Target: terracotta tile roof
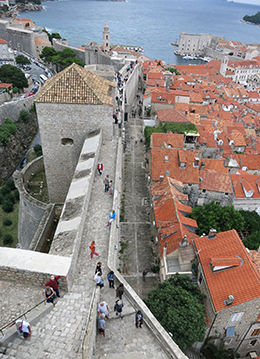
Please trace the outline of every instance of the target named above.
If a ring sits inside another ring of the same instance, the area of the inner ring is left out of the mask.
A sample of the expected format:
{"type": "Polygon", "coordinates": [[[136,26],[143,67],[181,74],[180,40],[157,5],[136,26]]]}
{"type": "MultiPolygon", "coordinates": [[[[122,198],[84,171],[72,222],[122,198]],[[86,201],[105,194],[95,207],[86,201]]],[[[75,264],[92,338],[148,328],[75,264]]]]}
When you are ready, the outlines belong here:
{"type": "Polygon", "coordinates": [[[164,79],[152,78],[149,77],[146,81],[146,85],[150,87],[158,86],[163,87],[164,87],[165,83],[165,80],[164,79]]]}
{"type": "Polygon", "coordinates": [[[9,83],[0,83],[0,88],[8,88],[12,87],[13,84],[9,83]]]}
{"type": "Polygon", "coordinates": [[[199,187],[200,189],[204,189],[210,191],[226,193],[231,193],[233,192],[232,188],[231,179],[228,173],[221,173],[213,171],[203,170],[204,171],[199,170],[199,175],[201,179],[199,183],[199,187]]]}
{"type": "Polygon", "coordinates": [[[247,107],[258,113],[260,113],[260,104],[247,103],[246,102],[245,107],[247,107]]]}
{"type": "Polygon", "coordinates": [[[5,40],[0,38],[0,44],[7,44],[7,40],[6,42],[5,40]]]}
{"type": "Polygon", "coordinates": [[[227,308],[224,302],[228,297],[229,295],[233,295],[235,301],[229,307],[237,305],[254,299],[260,297],[260,276],[236,231],[232,230],[226,232],[218,233],[215,238],[210,239],[206,236],[194,239],[195,246],[201,263],[213,305],[216,311],[217,311],[227,308]],[[229,259],[234,258],[236,261],[238,257],[241,261],[240,265],[222,270],[216,271],[212,271],[211,260],[212,258],[217,259],[229,259]]]}
{"type": "Polygon", "coordinates": [[[151,190],[152,196],[162,196],[166,191],[171,192],[171,195],[178,199],[180,201],[184,202],[188,202],[188,195],[184,194],[177,189],[176,187],[178,187],[183,188],[184,186],[182,182],[167,176],[162,182],[155,183],[155,184],[151,186],[151,190]]]}
{"type": "Polygon", "coordinates": [[[237,171],[237,174],[230,174],[235,198],[247,198],[245,194],[245,190],[246,191],[248,192],[253,191],[252,199],[253,198],[260,198],[260,192],[259,194],[260,184],[260,175],[252,175],[244,171],[237,171]]]}
{"type": "Polygon", "coordinates": [[[166,122],[183,123],[190,123],[190,120],[186,117],[180,112],[175,109],[166,109],[164,110],[157,110],[156,113],[160,122],[166,122]]]}
{"type": "Polygon", "coordinates": [[[228,174],[229,173],[229,169],[228,168],[224,166],[224,161],[223,159],[219,159],[203,158],[201,161],[200,165],[200,169],[203,161],[204,163],[204,168],[203,166],[204,171],[207,170],[212,170],[216,172],[228,174]]]}
{"type": "Polygon", "coordinates": [[[105,104],[113,106],[112,87],[116,87],[117,85],[84,69],[73,62],[69,67],[65,69],[46,81],[40,92],[36,98],[35,102],[44,103],[59,103],[82,104],[100,105],[105,104]]]}
{"type": "Polygon", "coordinates": [[[184,195],[173,186],[174,180],[168,177],[168,178],[161,182],[151,186],[152,196],[160,195],[160,197],[153,200],[154,213],[156,225],[158,232],[158,238],[160,245],[160,251],[162,256],[163,250],[167,241],[167,249],[166,254],[169,254],[179,248],[185,234],[190,245],[192,243],[192,239],[198,237],[194,233],[187,228],[188,227],[197,228],[197,224],[195,220],[185,217],[181,212],[190,213],[191,209],[189,206],[184,205],[177,199],[184,195]]]}
{"type": "Polygon", "coordinates": [[[35,45],[46,45],[46,46],[50,45],[50,42],[45,41],[39,38],[35,37],[34,39],[35,45]]]}
{"type": "Polygon", "coordinates": [[[166,132],[168,133],[153,133],[151,137],[151,147],[159,147],[168,148],[169,146],[173,148],[181,148],[182,150],[184,143],[184,135],[182,134],[178,134],[170,132],[166,132]]]}
{"type": "Polygon", "coordinates": [[[256,170],[260,168],[260,155],[248,154],[234,154],[233,156],[236,160],[242,169],[243,166],[248,168],[250,170],[256,170]]]}
{"type": "Polygon", "coordinates": [[[188,151],[174,149],[168,148],[169,149],[155,148],[151,148],[152,174],[152,181],[159,181],[161,176],[166,176],[168,175],[177,179],[184,183],[199,183],[199,171],[198,167],[194,167],[194,160],[196,156],[197,158],[197,153],[188,151]],[[181,168],[179,157],[185,162],[185,167],[181,168]]]}
{"type": "Polygon", "coordinates": [[[198,103],[202,104],[203,102],[203,100],[201,94],[193,92],[191,93],[190,94],[190,102],[194,103],[198,103]]]}

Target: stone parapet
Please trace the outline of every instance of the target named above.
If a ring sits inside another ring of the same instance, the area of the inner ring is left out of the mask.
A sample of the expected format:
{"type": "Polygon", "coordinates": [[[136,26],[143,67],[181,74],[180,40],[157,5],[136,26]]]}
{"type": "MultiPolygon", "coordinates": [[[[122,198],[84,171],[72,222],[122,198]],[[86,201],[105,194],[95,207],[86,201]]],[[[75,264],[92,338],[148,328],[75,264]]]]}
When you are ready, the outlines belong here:
{"type": "Polygon", "coordinates": [[[50,250],[50,254],[62,256],[71,258],[70,269],[69,268],[68,279],[69,283],[72,282],[75,272],[79,250],[83,234],[84,224],[87,219],[87,212],[89,204],[93,182],[95,177],[99,154],[102,141],[102,131],[93,131],[87,135],[87,137],[84,142],[69,190],[63,208],[50,250]]]}
{"type": "Polygon", "coordinates": [[[44,216],[51,211],[52,205],[41,202],[30,195],[26,190],[27,182],[31,179],[33,175],[43,170],[44,168],[43,162],[43,158],[40,157],[26,165],[22,171],[15,171],[13,176],[15,183],[15,185],[19,191],[20,199],[19,209],[18,232],[18,240],[21,248],[25,249],[29,249],[31,243],[44,216]]]}
{"type": "Polygon", "coordinates": [[[144,316],[144,319],[147,325],[150,329],[152,333],[159,341],[164,350],[170,358],[179,359],[188,359],[186,355],[184,354],[157,320],[142,300],[117,270],[117,252],[119,244],[118,232],[120,213],[121,188],[122,184],[122,173],[123,151],[123,147],[120,141],[119,141],[117,157],[115,180],[114,189],[113,208],[117,210],[117,215],[116,220],[112,222],[110,233],[108,257],[108,261],[107,264],[110,270],[113,270],[118,281],[124,284],[125,290],[124,292],[129,302],[135,310],[141,310],[144,316]]]}
{"type": "MultiPolygon", "coordinates": [[[[3,280],[39,286],[44,287],[45,284],[49,279],[52,274],[63,276],[67,275],[72,260],[69,258],[25,250],[11,248],[1,247],[0,252],[0,275],[3,280]]],[[[61,288],[67,289],[66,281],[62,280],[61,283],[61,288]]]]}

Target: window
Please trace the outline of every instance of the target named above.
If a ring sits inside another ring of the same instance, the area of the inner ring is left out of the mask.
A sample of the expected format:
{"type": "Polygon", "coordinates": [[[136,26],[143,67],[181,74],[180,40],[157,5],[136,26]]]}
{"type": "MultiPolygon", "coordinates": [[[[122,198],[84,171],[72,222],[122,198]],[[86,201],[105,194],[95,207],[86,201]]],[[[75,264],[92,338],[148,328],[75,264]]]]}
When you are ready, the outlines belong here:
{"type": "Polygon", "coordinates": [[[260,327],[259,329],[255,329],[251,335],[252,336],[256,336],[260,335],[260,327]]]}
{"type": "Polygon", "coordinates": [[[108,35],[106,35],[106,39],[108,39],[108,35]]]}
{"type": "Polygon", "coordinates": [[[227,338],[234,337],[235,335],[235,326],[231,326],[233,327],[227,327],[226,330],[226,336],[227,338]]]}
{"type": "Polygon", "coordinates": [[[61,140],[61,144],[64,145],[73,145],[73,139],[69,138],[62,138],[61,140]]]}
{"type": "Polygon", "coordinates": [[[168,162],[169,160],[169,156],[165,155],[165,162],[168,162]]]}
{"type": "Polygon", "coordinates": [[[250,344],[252,346],[254,346],[257,342],[256,338],[255,340],[251,341],[250,344]]]}
{"type": "Polygon", "coordinates": [[[203,189],[202,192],[205,193],[206,193],[206,189],[203,189]]]}
{"type": "Polygon", "coordinates": [[[241,312],[239,313],[234,313],[231,317],[230,321],[232,322],[239,321],[242,317],[244,313],[245,312],[241,312]]]}
{"type": "Polygon", "coordinates": [[[170,174],[169,170],[166,170],[166,175],[170,175],[170,174]]]}

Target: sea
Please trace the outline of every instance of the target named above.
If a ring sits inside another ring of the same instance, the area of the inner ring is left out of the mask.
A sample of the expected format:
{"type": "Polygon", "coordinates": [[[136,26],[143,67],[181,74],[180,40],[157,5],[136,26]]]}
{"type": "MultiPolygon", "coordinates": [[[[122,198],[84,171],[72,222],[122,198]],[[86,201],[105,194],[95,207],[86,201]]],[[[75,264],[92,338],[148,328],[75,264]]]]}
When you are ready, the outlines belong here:
{"type": "Polygon", "coordinates": [[[160,59],[168,64],[178,64],[187,63],[183,58],[174,54],[176,47],[170,44],[179,41],[179,36],[181,32],[194,34],[207,33],[222,36],[229,40],[235,40],[250,43],[260,43],[260,27],[240,22],[244,15],[252,15],[260,10],[260,6],[226,1],[227,0],[129,0],[125,2],[94,0],[62,0],[58,1],[42,1],[44,10],[40,11],[22,12],[16,17],[29,18],[38,26],[45,27],[50,33],[57,32],[64,38],[68,40],[69,45],[77,47],[92,41],[101,44],[103,28],[106,22],[110,30],[110,43],[128,46],[143,46],[145,56],[151,59],[160,59]]]}

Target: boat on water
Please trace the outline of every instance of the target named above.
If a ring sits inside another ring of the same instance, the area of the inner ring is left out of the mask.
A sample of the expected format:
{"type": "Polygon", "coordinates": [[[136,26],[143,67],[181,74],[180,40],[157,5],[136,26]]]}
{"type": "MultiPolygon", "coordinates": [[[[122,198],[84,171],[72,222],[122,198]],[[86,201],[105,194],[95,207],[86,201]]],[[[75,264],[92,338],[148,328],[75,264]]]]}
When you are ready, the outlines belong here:
{"type": "Polygon", "coordinates": [[[188,60],[193,60],[198,59],[198,57],[189,55],[185,55],[184,57],[183,55],[183,59],[188,60]]]}
{"type": "Polygon", "coordinates": [[[203,61],[208,62],[212,59],[210,57],[198,57],[203,61]]]}

